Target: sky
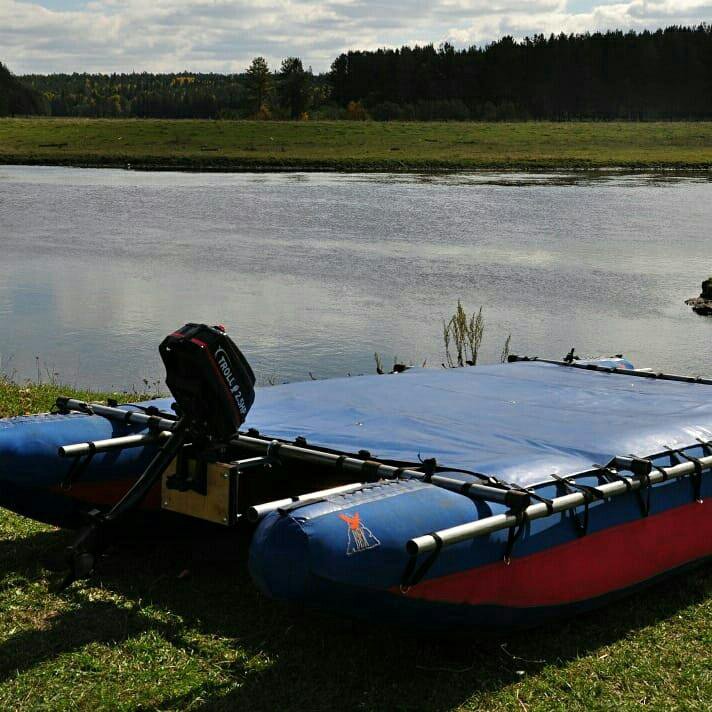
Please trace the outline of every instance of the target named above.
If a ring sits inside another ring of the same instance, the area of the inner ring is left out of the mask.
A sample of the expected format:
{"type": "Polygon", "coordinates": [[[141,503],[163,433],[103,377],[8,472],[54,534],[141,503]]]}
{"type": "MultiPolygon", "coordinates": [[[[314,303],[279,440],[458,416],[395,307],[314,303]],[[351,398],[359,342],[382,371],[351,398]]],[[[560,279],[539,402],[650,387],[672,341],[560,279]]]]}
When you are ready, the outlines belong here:
{"type": "Polygon", "coordinates": [[[654,29],[675,24],[696,24],[712,20],[712,0],[324,0],[0,0],[0,59],[16,74],[67,72],[193,71],[242,72],[256,54],[264,56],[275,69],[286,56],[298,56],[316,72],[326,71],[337,54],[350,49],[371,49],[448,41],[457,47],[481,45],[509,34],[520,40],[527,35],[614,29],[654,29]]]}

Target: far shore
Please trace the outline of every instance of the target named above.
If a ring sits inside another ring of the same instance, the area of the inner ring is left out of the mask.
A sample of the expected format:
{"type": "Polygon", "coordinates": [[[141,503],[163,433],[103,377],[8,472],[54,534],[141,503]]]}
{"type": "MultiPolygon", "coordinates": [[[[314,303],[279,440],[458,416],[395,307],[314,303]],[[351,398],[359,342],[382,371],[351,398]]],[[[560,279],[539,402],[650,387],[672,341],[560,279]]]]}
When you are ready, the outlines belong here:
{"type": "Polygon", "coordinates": [[[302,171],[417,172],[490,169],[503,170],[712,170],[712,122],[530,122],[502,123],[454,122],[441,123],[331,121],[327,122],[229,121],[201,120],[28,118],[24,119],[0,119],[0,164],[41,165],[199,171],[302,171]]]}

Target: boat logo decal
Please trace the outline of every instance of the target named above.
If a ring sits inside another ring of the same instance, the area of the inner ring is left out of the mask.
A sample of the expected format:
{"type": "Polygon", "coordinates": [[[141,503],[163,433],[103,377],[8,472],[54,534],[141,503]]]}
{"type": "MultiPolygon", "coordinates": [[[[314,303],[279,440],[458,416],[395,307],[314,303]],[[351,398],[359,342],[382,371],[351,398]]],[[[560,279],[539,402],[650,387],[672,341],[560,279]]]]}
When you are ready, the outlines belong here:
{"type": "Polygon", "coordinates": [[[375,548],[380,546],[380,542],[374,534],[362,523],[359,513],[357,512],[350,516],[341,512],[339,516],[348,526],[348,538],[346,554],[350,555],[375,548]]]}

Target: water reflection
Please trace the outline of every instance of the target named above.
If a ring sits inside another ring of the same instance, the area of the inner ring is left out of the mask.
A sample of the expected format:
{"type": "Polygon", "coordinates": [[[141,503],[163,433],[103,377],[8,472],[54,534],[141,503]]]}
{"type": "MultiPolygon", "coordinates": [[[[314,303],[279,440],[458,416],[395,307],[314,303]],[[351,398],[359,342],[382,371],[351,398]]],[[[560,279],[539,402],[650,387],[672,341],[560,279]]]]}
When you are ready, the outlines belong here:
{"type": "Polygon", "coordinates": [[[683,303],[708,275],[712,186],[707,173],[497,173],[418,175],[384,174],[195,174],[0,166],[0,323],[3,327],[0,348],[3,367],[33,377],[36,355],[65,380],[88,385],[126,387],[162,375],[156,347],[163,335],[188,319],[227,323],[263,380],[291,380],[373,371],[373,351],[419,363],[441,363],[440,323],[459,297],[469,307],[484,305],[487,323],[483,358],[494,361],[510,331],[515,351],[560,357],[573,345],[588,354],[624,352],[641,364],[679,371],[712,373],[712,320],[695,317],[683,303]]]}

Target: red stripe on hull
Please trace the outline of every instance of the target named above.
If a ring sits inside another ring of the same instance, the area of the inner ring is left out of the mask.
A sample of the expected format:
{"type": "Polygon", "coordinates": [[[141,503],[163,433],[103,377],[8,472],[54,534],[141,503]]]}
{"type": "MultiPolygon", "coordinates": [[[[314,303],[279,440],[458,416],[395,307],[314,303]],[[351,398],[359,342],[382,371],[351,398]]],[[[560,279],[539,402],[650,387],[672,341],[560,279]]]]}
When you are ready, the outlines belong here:
{"type": "Polygon", "coordinates": [[[694,503],[588,535],[574,541],[520,558],[512,558],[510,565],[500,562],[422,582],[405,594],[413,598],[458,604],[521,607],[562,605],[590,599],[630,587],[685,564],[712,555],[712,498],[702,503],[694,503]]]}
{"type": "MultiPolygon", "coordinates": [[[[51,488],[54,492],[74,500],[96,506],[113,506],[126,494],[137,478],[88,482],[76,482],[68,489],[63,489],[59,487],[51,488]]],[[[141,504],[140,509],[156,510],[161,508],[161,486],[158,482],[149,492],[141,504]]]]}

